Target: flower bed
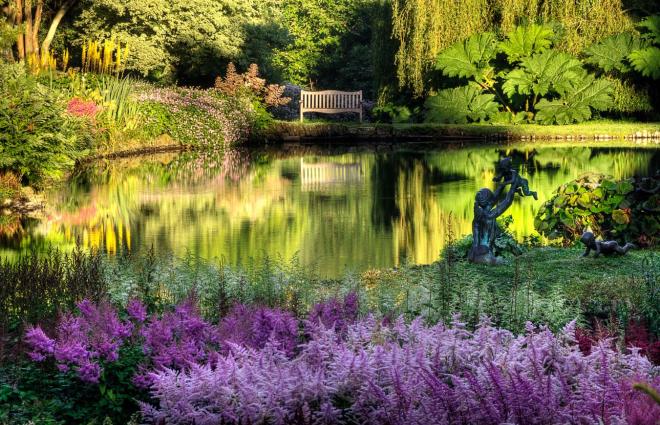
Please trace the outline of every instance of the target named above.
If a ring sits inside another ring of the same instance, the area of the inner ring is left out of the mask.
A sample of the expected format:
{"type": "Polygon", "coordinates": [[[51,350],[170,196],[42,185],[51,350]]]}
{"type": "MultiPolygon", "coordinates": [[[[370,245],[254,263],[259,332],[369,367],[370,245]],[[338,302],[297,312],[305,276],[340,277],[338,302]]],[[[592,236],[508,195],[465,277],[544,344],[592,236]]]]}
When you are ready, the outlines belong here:
{"type": "Polygon", "coordinates": [[[632,389],[633,382],[646,381],[659,388],[658,370],[634,348],[629,355],[611,349],[605,342],[595,346],[587,356],[578,349],[573,322],[557,334],[529,325],[524,336],[494,327],[485,319],[473,333],[456,317],[451,325],[426,326],[419,319],[407,324],[401,319],[391,323],[370,316],[359,320],[354,296],[341,301],[331,300],[315,307],[306,321],[297,321],[288,311],[239,305],[216,325],[202,319],[191,301],[180,305],[172,312],[149,317],[140,302],[133,301],[122,315],[107,304],[80,303],[80,316],[63,315],[53,340],[39,328],[31,328],[26,335],[34,361],[55,363],[60,370],[74,369],[82,381],[95,382],[108,379],[102,370],[118,360],[125,346],[139,346],[143,354],[132,384],[150,390],[140,407],[145,420],[155,423],[182,424],[262,423],[475,424],[506,423],[583,423],[652,424],[660,414],[660,407],[645,395],[632,389]]]}

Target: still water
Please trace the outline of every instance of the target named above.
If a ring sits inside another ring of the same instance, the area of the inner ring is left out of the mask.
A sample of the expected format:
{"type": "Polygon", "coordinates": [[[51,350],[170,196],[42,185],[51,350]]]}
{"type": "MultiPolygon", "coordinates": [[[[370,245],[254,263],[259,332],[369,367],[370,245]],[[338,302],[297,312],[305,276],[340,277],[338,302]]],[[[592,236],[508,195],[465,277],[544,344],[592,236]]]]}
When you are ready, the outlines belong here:
{"type": "Polygon", "coordinates": [[[524,146],[468,146],[440,147],[410,145],[401,148],[351,149],[294,146],[269,150],[231,150],[222,154],[172,153],[97,162],[80,171],[63,187],[47,193],[48,206],[43,218],[24,220],[21,228],[14,236],[0,238],[0,255],[11,255],[17,251],[48,246],[71,249],[78,243],[114,255],[123,251],[140,251],[152,247],[156,253],[191,254],[239,265],[266,256],[297,257],[302,264],[316,267],[323,277],[336,277],[349,270],[396,266],[402,262],[429,263],[436,260],[451,232],[456,237],[470,233],[474,194],[480,187],[493,187],[494,167],[499,159],[509,155],[540,199],[518,198],[507,213],[513,216],[513,229],[519,238],[534,234],[534,214],[558,186],[587,172],[605,173],[617,178],[654,174],[660,167],[660,148],[654,146],[635,148],[625,145],[609,147],[524,146]]]}

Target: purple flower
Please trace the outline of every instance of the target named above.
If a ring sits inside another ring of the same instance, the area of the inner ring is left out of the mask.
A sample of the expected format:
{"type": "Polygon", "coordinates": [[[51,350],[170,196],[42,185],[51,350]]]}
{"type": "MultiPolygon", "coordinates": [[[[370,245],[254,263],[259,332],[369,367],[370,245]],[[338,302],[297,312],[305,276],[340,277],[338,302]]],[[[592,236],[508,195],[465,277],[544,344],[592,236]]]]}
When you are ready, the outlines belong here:
{"type": "Polygon", "coordinates": [[[129,316],[137,322],[142,323],[146,321],[147,315],[147,310],[143,303],[138,299],[133,299],[129,301],[126,309],[129,316]]]}
{"type": "Polygon", "coordinates": [[[26,333],[25,339],[31,350],[28,354],[32,360],[39,362],[44,360],[54,352],[55,345],[55,341],[47,336],[40,327],[29,327],[26,333]]]}

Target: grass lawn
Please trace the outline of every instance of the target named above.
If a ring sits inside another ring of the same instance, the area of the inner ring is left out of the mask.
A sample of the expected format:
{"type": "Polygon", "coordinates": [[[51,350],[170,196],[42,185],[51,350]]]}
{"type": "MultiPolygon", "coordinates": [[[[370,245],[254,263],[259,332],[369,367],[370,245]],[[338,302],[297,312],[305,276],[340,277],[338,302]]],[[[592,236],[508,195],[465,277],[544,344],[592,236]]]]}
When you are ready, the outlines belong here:
{"type": "Polygon", "coordinates": [[[265,133],[270,136],[323,138],[359,136],[392,138],[403,137],[450,137],[507,138],[515,139],[526,138],[549,139],[563,138],[584,139],[594,139],[598,136],[606,136],[612,139],[620,139],[639,133],[646,133],[649,137],[655,133],[659,132],[654,139],[660,140],[660,122],[650,123],[609,120],[601,120],[569,125],[547,125],[531,124],[511,125],[473,124],[390,124],[320,121],[292,122],[276,121],[265,133]]]}

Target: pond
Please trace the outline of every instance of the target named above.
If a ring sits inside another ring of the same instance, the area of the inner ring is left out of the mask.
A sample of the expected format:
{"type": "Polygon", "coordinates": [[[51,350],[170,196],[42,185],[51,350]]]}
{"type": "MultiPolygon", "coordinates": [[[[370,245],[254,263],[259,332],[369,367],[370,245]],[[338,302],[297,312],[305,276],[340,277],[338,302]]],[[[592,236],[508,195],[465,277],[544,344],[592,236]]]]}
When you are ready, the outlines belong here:
{"type": "Polygon", "coordinates": [[[350,270],[396,266],[406,261],[422,264],[434,262],[447,241],[470,233],[474,194],[480,187],[493,187],[494,166],[499,159],[509,155],[540,199],[518,198],[508,212],[513,218],[512,228],[518,238],[534,234],[534,214],[558,186],[587,172],[605,173],[617,178],[654,174],[660,167],[660,149],[656,146],[632,148],[628,145],[600,146],[535,145],[451,146],[408,145],[353,148],[289,146],[266,149],[237,149],[218,154],[182,152],[100,161],[78,171],[68,184],[46,194],[48,207],[42,217],[23,221],[21,230],[0,240],[0,255],[14,255],[17,251],[55,246],[68,251],[77,243],[112,254],[152,248],[157,254],[194,255],[240,265],[269,256],[289,260],[295,256],[304,266],[314,266],[322,277],[337,277],[350,270]]]}

